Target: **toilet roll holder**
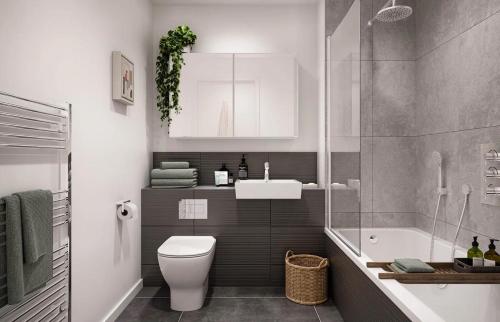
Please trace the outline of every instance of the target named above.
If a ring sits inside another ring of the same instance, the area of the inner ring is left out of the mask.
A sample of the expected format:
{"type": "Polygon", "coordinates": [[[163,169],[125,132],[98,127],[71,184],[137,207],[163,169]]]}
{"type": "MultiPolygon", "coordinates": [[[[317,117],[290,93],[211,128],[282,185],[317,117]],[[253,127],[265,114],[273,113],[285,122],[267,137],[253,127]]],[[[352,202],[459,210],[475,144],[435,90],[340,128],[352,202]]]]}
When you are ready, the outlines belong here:
{"type": "Polygon", "coordinates": [[[132,201],[130,200],[123,200],[116,203],[117,208],[120,209],[120,213],[124,216],[126,217],[128,214],[128,210],[125,209],[125,204],[129,203],[132,201]]]}

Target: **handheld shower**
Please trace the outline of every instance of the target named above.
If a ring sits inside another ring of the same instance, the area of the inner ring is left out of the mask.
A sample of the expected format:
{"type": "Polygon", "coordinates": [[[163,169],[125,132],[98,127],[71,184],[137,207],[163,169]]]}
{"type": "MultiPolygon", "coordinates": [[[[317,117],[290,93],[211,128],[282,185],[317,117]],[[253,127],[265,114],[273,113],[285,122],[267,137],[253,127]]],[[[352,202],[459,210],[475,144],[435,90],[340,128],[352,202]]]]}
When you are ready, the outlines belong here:
{"type": "Polygon", "coordinates": [[[375,20],[387,23],[392,22],[396,22],[407,18],[413,14],[413,10],[410,6],[402,5],[397,5],[395,0],[388,0],[385,4],[377,13],[368,23],[368,26],[372,26],[375,20]]]}

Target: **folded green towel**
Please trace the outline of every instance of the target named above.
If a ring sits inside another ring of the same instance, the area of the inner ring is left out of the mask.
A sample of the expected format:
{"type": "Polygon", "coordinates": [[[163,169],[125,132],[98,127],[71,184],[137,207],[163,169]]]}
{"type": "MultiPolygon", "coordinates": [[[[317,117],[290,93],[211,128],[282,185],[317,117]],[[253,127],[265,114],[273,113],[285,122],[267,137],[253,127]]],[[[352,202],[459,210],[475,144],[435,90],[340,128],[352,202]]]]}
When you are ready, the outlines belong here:
{"type": "Polygon", "coordinates": [[[392,263],[389,265],[394,272],[399,273],[406,273],[405,271],[400,268],[396,265],[394,264],[396,263],[392,263]]]}
{"type": "Polygon", "coordinates": [[[189,167],[189,162],[174,162],[170,161],[168,162],[161,162],[160,167],[161,165],[161,169],[188,169],[189,167]]]}
{"type": "Polygon", "coordinates": [[[198,174],[198,172],[196,168],[192,168],[188,169],[153,169],[151,172],[151,178],[154,179],[192,179],[197,178],[198,174]]]}
{"type": "Polygon", "coordinates": [[[197,185],[197,179],[151,179],[151,185],[154,186],[178,186],[191,187],[197,185]]]}
{"type": "Polygon", "coordinates": [[[23,300],[25,295],[41,287],[52,278],[52,265],[53,229],[52,225],[53,207],[52,193],[48,191],[39,190],[15,194],[4,198],[6,205],[6,234],[7,256],[7,295],[9,304],[16,304],[23,300]]]}
{"type": "Polygon", "coordinates": [[[394,265],[401,269],[403,271],[409,273],[431,273],[435,271],[435,269],[426,263],[425,263],[419,259],[411,258],[403,258],[401,259],[395,259],[394,265]]]}

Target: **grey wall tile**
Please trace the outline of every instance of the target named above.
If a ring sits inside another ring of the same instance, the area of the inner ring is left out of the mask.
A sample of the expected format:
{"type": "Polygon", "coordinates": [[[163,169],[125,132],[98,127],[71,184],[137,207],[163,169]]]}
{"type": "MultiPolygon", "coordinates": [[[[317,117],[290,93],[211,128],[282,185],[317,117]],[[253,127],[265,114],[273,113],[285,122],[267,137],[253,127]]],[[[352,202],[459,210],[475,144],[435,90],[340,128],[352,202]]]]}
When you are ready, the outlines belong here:
{"type": "Polygon", "coordinates": [[[417,61],[417,104],[419,112],[417,116],[417,123],[421,134],[468,129],[498,125],[500,124],[500,111],[497,107],[497,103],[500,99],[500,68],[497,57],[500,50],[500,40],[497,36],[500,31],[500,15],[495,15],[417,61]]]}
{"type": "Polygon", "coordinates": [[[208,235],[216,237],[216,248],[214,264],[219,265],[223,264],[226,265],[269,264],[270,248],[270,230],[268,225],[266,226],[195,226],[195,235],[200,235],[204,236],[208,235]]]}
{"type": "Polygon", "coordinates": [[[361,83],[360,106],[360,111],[361,115],[360,120],[361,124],[360,129],[362,137],[369,137],[373,135],[373,68],[373,61],[361,61],[360,67],[361,69],[361,83]]]}
{"type": "Polygon", "coordinates": [[[141,252],[142,264],[147,264],[158,265],[157,249],[170,237],[176,235],[194,235],[194,230],[193,226],[142,226],[141,233],[141,252]]]}
{"type": "Polygon", "coordinates": [[[332,182],[347,184],[348,179],[360,179],[360,152],[331,152],[331,168],[332,182]]]}
{"type": "MultiPolygon", "coordinates": [[[[375,22],[373,25],[373,60],[415,60],[415,45],[416,35],[415,16],[414,14],[406,19],[393,23],[385,23],[375,22]]],[[[388,2],[385,0],[373,0],[373,16],[388,2]]],[[[407,5],[415,9],[415,0],[400,0],[397,5],[407,5]]]]}
{"type": "Polygon", "coordinates": [[[270,266],[268,265],[212,265],[209,277],[209,284],[219,286],[269,286],[270,284],[269,280],[270,272],[269,274],[270,266]]]}
{"type": "Polygon", "coordinates": [[[368,22],[373,16],[373,0],[360,0],[360,46],[361,54],[360,56],[362,61],[367,61],[373,59],[373,48],[374,50],[373,41],[373,27],[368,26],[368,22]]]}
{"type": "Polygon", "coordinates": [[[361,212],[373,212],[373,137],[367,137],[365,138],[361,138],[361,212]]]}
{"type": "Polygon", "coordinates": [[[500,142],[500,127],[492,127],[490,128],[425,136],[418,139],[417,147],[419,158],[417,169],[418,175],[417,206],[419,212],[429,217],[433,217],[436,200],[435,190],[437,179],[437,170],[429,155],[434,151],[442,152],[443,160],[444,180],[448,193],[440,210],[438,218],[442,221],[457,226],[464,199],[461,188],[462,184],[470,184],[473,190],[469,198],[470,203],[464,216],[463,227],[472,231],[476,231],[488,236],[500,236],[500,219],[498,215],[498,208],[481,204],[481,171],[480,173],[482,159],[480,151],[480,144],[491,142],[500,142]]]}
{"type": "Polygon", "coordinates": [[[325,255],[324,243],[325,241],[325,236],[323,232],[323,227],[272,227],[271,240],[271,264],[283,264],[285,255],[287,250],[293,250],[295,254],[308,253],[323,256],[325,255]]]}
{"type": "Polygon", "coordinates": [[[192,220],[184,220],[179,219],[178,204],[181,199],[194,199],[194,194],[193,190],[187,189],[143,189],[141,195],[141,225],[157,225],[180,226],[194,225],[192,220]]]}
{"type": "Polygon", "coordinates": [[[296,179],[304,183],[317,182],[317,152],[297,152],[293,153],[281,152],[269,152],[270,172],[270,179],[296,179]]]}
{"type": "Polygon", "coordinates": [[[373,213],[373,227],[416,227],[417,213],[373,213]]]}
{"type": "Polygon", "coordinates": [[[411,137],[375,137],[373,145],[373,212],[415,212],[415,197],[416,189],[415,187],[416,175],[415,167],[416,163],[416,139],[411,137]]]}
{"type": "Polygon", "coordinates": [[[415,134],[415,87],[416,85],[415,62],[411,61],[375,61],[373,64],[373,136],[410,136],[415,134]]]}
{"type": "Polygon", "coordinates": [[[324,226],[325,196],[325,191],[321,189],[322,190],[303,190],[302,195],[302,199],[298,200],[271,200],[271,226],[324,226]]]}
{"type": "Polygon", "coordinates": [[[271,210],[272,214],[279,213],[311,213],[313,214],[324,213],[324,190],[320,189],[315,190],[302,190],[302,198],[297,200],[284,200],[279,199],[271,200],[271,210]]]}
{"type": "Polygon", "coordinates": [[[373,227],[373,213],[366,213],[352,212],[350,213],[332,213],[331,218],[331,227],[335,229],[340,228],[369,228],[373,227]]]}
{"type": "Polygon", "coordinates": [[[343,190],[339,190],[331,189],[331,211],[335,213],[342,212],[360,212],[360,196],[358,191],[354,189],[343,190]]]}
{"type": "Polygon", "coordinates": [[[143,281],[143,285],[146,286],[163,286],[168,288],[167,284],[162,275],[158,264],[154,264],[148,265],[150,264],[142,264],[141,267],[143,281]]]}
{"type": "Polygon", "coordinates": [[[196,199],[207,199],[208,209],[207,220],[196,220],[195,224],[198,226],[203,225],[237,225],[241,226],[246,225],[268,225],[270,220],[270,200],[238,200],[236,199],[234,190],[195,190],[194,195],[196,199]]]}
{"type": "Polygon", "coordinates": [[[455,0],[451,1],[416,1],[417,42],[417,54],[419,57],[428,52],[434,49],[445,42],[462,33],[491,15],[500,10],[500,2],[497,0],[477,0],[473,1],[467,0],[455,0]]]}
{"type": "Polygon", "coordinates": [[[284,264],[274,264],[270,266],[270,285],[275,286],[283,286],[285,285],[285,281],[286,269],[284,264]]]}
{"type": "Polygon", "coordinates": [[[341,22],[351,6],[354,0],[325,0],[325,27],[326,35],[332,34],[341,22]]]}

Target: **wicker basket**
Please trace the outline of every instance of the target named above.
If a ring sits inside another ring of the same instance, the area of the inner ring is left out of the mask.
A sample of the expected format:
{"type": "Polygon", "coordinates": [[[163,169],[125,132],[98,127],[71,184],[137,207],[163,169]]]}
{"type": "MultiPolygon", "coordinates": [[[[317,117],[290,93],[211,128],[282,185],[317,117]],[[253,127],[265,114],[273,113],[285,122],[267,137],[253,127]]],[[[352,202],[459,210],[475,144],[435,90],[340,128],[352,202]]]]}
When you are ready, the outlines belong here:
{"type": "Polygon", "coordinates": [[[309,305],[314,305],[326,302],[328,297],[327,290],[327,275],[328,259],[313,255],[294,255],[292,251],[288,250],[285,257],[286,267],[286,297],[292,301],[300,304],[309,305]]]}

